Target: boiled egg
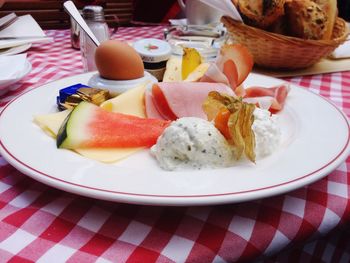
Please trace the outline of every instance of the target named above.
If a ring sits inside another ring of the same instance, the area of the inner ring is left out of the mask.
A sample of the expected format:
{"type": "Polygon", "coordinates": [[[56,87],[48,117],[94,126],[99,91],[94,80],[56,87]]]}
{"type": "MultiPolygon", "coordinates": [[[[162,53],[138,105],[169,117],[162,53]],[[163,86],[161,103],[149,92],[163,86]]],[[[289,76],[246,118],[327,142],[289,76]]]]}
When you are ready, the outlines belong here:
{"type": "Polygon", "coordinates": [[[140,78],[144,76],[144,67],[143,62],[139,54],[135,50],[135,49],[126,43],[118,40],[108,40],[101,43],[97,48],[95,54],[95,63],[101,77],[106,79],[113,80],[130,80],[140,78]]]}

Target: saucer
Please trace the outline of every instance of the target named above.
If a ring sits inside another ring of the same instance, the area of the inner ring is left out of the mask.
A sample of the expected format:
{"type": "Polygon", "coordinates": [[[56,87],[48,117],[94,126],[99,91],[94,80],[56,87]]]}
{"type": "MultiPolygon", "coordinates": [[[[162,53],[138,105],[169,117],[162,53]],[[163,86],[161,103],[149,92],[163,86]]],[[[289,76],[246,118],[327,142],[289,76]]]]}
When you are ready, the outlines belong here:
{"type": "Polygon", "coordinates": [[[8,48],[0,49],[0,56],[11,55],[19,54],[25,52],[23,51],[27,51],[32,45],[31,43],[27,43],[25,44],[8,48]]]}
{"type": "Polygon", "coordinates": [[[144,77],[136,79],[128,80],[110,80],[102,78],[99,74],[99,73],[94,74],[89,80],[87,85],[96,88],[106,89],[109,90],[112,96],[115,96],[124,92],[132,88],[133,88],[139,84],[144,82],[149,81],[152,83],[154,83],[158,82],[156,78],[152,75],[149,73],[145,71],[144,73],[144,77]]]}
{"type": "Polygon", "coordinates": [[[5,79],[0,81],[0,95],[1,95],[5,93],[9,90],[9,88],[11,85],[16,83],[26,76],[31,71],[32,67],[31,63],[27,60],[26,59],[25,65],[22,71],[17,74],[16,77],[9,79],[5,79]]]}

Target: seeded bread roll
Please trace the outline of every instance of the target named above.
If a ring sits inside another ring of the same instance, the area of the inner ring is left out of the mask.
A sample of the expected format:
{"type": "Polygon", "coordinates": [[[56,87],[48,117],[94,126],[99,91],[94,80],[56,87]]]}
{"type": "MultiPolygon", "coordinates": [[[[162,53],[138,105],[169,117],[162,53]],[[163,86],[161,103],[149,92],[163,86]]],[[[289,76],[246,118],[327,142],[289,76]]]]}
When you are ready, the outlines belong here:
{"type": "Polygon", "coordinates": [[[337,2],[337,0],[313,0],[313,2],[314,2],[320,6],[320,7],[325,13],[327,17],[327,20],[325,26],[326,27],[325,32],[322,39],[326,39],[324,40],[330,39],[332,38],[332,34],[335,21],[338,15],[337,2]]]}
{"type": "Polygon", "coordinates": [[[237,6],[240,13],[245,23],[252,26],[260,28],[265,29],[271,25],[276,21],[282,16],[284,15],[284,8],[285,0],[235,0],[232,2],[237,2],[237,6]]]}
{"type": "Polygon", "coordinates": [[[288,24],[288,31],[289,35],[306,39],[313,39],[315,40],[324,39],[327,28],[327,16],[325,12],[321,8],[318,4],[310,0],[294,0],[286,3],[286,13],[288,24]]]}

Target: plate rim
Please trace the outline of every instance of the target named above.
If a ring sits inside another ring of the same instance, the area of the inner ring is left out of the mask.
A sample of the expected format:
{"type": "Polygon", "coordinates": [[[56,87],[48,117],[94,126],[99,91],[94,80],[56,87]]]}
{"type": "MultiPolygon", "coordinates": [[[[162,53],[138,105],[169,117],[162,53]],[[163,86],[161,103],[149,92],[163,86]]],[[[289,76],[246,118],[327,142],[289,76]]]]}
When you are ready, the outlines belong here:
{"type": "Polygon", "coordinates": [[[1,52],[1,48],[0,51],[0,56],[7,56],[14,55],[22,53],[26,51],[32,47],[32,43],[25,43],[23,44],[12,46],[8,48],[4,48],[4,49],[8,49],[4,52],[1,52]],[[6,53],[6,52],[11,50],[11,49],[15,49],[17,48],[20,50],[15,50],[15,52],[10,52],[6,53]]]}
{"type": "MultiPolygon", "coordinates": [[[[232,203],[254,200],[260,198],[264,198],[291,191],[307,185],[324,177],[339,166],[347,157],[350,152],[350,123],[348,118],[344,112],[334,104],[331,100],[295,84],[291,83],[294,87],[299,88],[320,98],[334,108],[341,115],[345,122],[348,129],[347,138],[345,144],[332,160],[315,170],[295,179],[281,183],[260,188],[234,192],[213,194],[193,195],[170,195],[139,193],[131,193],[98,188],[67,181],[50,175],[40,171],[23,162],[12,155],[3,143],[0,136],[0,152],[5,159],[18,170],[34,179],[43,183],[62,190],[89,197],[118,202],[152,205],[175,205],[179,206],[202,205],[232,203]],[[241,196],[234,200],[230,200],[229,196],[237,196],[241,196]],[[294,186],[296,184],[292,189],[288,189],[290,185],[294,186]],[[93,192],[86,193],[85,190],[93,192]],[[268,196],[265,192],[269,192],[268,196]],[[64,187],[66,185],[70,188],[64,187]]],[[[10,101],[0,112],[0,118],[9,106],[15,101],[26,94],[42,87],[58,81],[80,76],[94,74],[90,72],[67,77],[58,80],[54,80],[29,90],[25,91],[10,101]]],[[[260,74],[256,74],[273,79],[277,79],[272,77],[260,74]]]]}

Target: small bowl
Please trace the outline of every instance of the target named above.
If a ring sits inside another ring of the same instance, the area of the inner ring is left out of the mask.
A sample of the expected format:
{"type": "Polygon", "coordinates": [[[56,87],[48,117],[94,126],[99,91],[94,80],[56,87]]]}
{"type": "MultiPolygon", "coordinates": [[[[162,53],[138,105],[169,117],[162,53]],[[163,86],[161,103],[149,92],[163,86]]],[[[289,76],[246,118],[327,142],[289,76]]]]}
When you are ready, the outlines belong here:
{"type": "Polygon", "coordinates": [[[106,89],[109,90],[109,91],[112,96],[116,96],[124,92],[137,86],[137,85],[142,83],[148,81],[153,84],[158,82],[156,78],[152,75],[149,73],[145,71],[144,73],[144,77],[136,79],[128,80],[111,80],[102,78],[99,74],[99,73],[94,74],[89,80],[88,82],[88,86],[96,88],[106,89]]]}

